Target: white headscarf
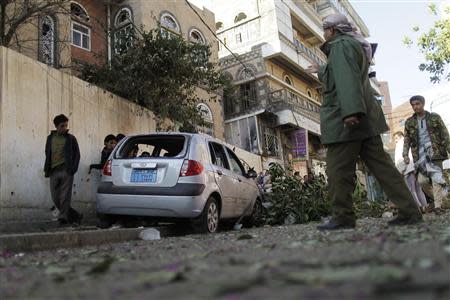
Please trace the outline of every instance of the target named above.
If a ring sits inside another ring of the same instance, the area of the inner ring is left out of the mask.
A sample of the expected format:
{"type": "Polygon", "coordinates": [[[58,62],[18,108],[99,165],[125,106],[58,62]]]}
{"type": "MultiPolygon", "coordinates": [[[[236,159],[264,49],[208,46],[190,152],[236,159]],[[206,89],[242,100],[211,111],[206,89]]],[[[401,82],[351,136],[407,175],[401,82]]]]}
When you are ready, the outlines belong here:
{"type": "Polygon", "coordinates": [[[348,20],[346,16],[342,14],[331,14],[324,19],[323,24],[324,29],[332,28],[341,33],[352,37],[359,41],[363,48],[366,56],[370,63],[372,59],[372,51],[370,43],[359,33],[357,33],[357,28],[350,22],[348,20]]]}

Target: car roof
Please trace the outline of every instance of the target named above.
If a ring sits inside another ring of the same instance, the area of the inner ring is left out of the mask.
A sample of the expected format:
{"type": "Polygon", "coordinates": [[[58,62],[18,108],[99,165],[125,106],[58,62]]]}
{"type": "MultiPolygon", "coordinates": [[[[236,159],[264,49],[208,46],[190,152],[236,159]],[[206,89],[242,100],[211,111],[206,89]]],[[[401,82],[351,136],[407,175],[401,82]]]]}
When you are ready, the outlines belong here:
{"type": "Polygon", "coordinates": [[[150,132],[148,133],[142,134],[127,135],[126,138],[127,139],[138,137],[155,136],[159,135],[172,136],[179,136],[194,137],[198,137],[203,138],[208,141],[213,141],[222,144],[226,145],[226,141],[225,143],[224,141],[211,136],[203,133],[196,133],[176,132],[150,132]]]}

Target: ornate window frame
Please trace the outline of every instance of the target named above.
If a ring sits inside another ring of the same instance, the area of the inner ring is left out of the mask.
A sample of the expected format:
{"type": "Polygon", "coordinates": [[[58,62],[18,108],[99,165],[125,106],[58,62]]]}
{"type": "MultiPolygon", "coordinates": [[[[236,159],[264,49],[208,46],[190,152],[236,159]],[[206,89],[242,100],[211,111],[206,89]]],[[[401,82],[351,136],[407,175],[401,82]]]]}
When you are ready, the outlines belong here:
{"type": "Polygon", "coordinates": [[[39,18],[38,39],[39,43],[38,48],[38,55],[39,61],[52,66],[56,65],[56,48],[57,26],[56,21],[51,15],[46,15],[39,18]],[[49,30],[45,33],[43,31],[45,25],[50,26],[49,30]]]}
{"type": "Polygon", "coordinates": [[[189,41],[193,42],[194,43],[206,44],[206,39],[204,35],[199,29],[195,28],[191,28],[189,31],[188,36],[189,41]],[[191,35],[195,34],[199,36],[200,37],[200,41],[199,39],[196,39],[191,35]]]}
{"type": "Polygon", "coordinates": [[[116,47],[117,44],[125,43],[127,48],[130,46],[129,43],[132,43],[132,39],[134,31],[134,17],[132,9],[126,6],[120,8],[117,12],[114,18],[113,41],[114,53],[118,53],[119,50],[116,47]],[[127,20],[120,22],[119,19],[125,12],[128,16],[127,20]],[[122,40],[124,37],[129,40],[124,41],[122,40]]]}
{"type": "Polygon", "coordinates": [[[160,19],[159,19],[162,29],[163,32],[167,32],[169,37],[170,37],[171,34],[181,35],[181,28],[180,24],[177,19],[173,14],[168,11],[163,11],[162,13],[161,11],[160,19]],[[175,28],[171,28],[171,27],[165,25],[164,20],[166,18],[168,18],[172,20],[175,25],[175,28]]]}

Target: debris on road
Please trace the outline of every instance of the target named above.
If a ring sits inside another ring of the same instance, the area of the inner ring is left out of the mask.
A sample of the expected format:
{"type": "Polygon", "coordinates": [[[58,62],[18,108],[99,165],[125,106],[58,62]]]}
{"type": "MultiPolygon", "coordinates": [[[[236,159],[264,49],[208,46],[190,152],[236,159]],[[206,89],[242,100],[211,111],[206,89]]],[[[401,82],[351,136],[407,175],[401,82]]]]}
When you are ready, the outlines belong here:
{"type": "Polygon", "coordinates": [[[139,237],[140,239],[145,240],[160,240],[161,238],[160,233],[157,229],[151,228],[147,229],[146,229],[140,232],[139,237]]]}

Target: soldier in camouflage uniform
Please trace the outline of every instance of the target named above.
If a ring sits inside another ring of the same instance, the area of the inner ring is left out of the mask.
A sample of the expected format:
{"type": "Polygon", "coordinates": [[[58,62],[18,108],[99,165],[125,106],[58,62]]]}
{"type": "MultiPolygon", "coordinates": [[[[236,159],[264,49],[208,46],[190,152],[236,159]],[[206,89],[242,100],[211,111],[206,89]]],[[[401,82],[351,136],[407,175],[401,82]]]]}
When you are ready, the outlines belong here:
{"type": "Polygon", "coordinates": [[[445,195],[445,181],[442,170],[442,162],[447,159],[450,151],[450,142],[448,130],[441,118],[438,114],[429,112],[424,110],[425,100],[423,96],[418,95],[413,97],[409,100],[415,113],[405,122],[405,133],[403,155],[405,163],[409,163],[408,151],[411,150],[416,169],[419,171],[418,180],[426,194],[434,199],[434,210],[437,214],[442,213],[442,202],[445,195]]]}

